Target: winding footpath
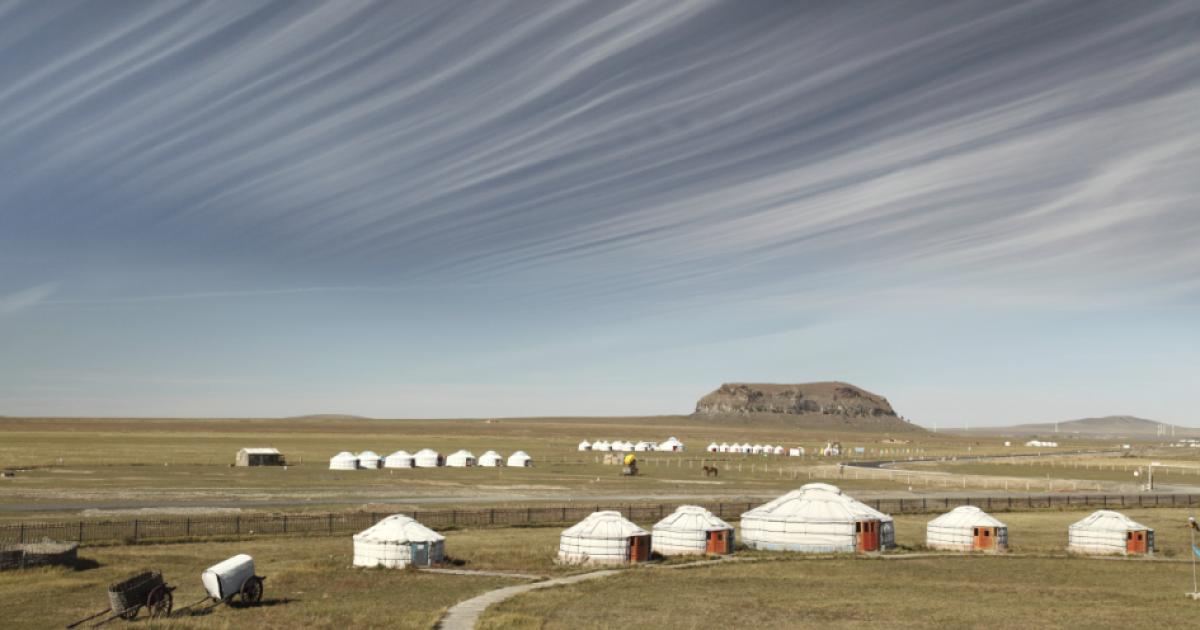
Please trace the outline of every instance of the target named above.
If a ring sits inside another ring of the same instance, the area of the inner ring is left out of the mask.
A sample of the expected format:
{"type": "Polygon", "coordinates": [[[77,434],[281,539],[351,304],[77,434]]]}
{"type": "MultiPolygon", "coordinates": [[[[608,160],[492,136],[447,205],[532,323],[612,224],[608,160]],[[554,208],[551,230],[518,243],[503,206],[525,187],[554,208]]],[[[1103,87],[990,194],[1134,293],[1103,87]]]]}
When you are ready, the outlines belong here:
{"type": "Polygon", "coordinates": [[[473,630],[481,614],[490,606],[520,594],[540,589],[600,578],[619,573],[621,569],[613,569],[575,575],[543,581],[507,587],[491,591],[459,603],[450,608],[437,627],[443,630],[473,630]]]}

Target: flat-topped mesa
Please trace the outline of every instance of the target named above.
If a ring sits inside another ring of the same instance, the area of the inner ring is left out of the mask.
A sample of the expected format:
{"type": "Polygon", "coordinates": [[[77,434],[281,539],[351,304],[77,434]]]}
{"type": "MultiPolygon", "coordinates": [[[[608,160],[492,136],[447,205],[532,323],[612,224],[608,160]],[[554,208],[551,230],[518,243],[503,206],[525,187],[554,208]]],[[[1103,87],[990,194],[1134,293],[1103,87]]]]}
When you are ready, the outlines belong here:
{"type": "Polygon", "coordinates": [[[727,383],[700,399],[696,406],[696,415],[756,414],[761,413],[796,415],[813,414],[833,415],[858,418],[867,417],[897,417],[896,413],[885,398],[849,384],[841,382],[821,382],[800,384],[727,383]]]}

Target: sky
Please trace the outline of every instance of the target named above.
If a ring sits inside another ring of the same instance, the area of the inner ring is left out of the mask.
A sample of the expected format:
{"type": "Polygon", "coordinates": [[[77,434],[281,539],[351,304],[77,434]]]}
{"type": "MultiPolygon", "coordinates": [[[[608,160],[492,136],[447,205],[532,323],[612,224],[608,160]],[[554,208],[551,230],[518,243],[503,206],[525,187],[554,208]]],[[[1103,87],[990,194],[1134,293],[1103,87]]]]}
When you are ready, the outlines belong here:
{"type": "Polygon", "coordinates": [[[1200,427],[1195,401],[1200,374],[1200,5],[1195,2],[538,2],[384,1],[96,2],[0,0],[0,415],[257,417],[344,413],[390,418],[676,414],[724,382],[848,381],[887,397],[901,415],[927,426],[999,425],[1122,413],[1200,427]]]}

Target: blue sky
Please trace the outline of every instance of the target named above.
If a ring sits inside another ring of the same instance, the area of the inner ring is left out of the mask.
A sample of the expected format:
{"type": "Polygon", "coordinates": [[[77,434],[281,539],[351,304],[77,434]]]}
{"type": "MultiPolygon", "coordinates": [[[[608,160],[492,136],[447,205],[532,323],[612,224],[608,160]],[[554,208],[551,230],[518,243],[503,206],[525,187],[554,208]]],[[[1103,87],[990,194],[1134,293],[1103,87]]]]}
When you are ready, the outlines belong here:
{"type": "Polygon", "coordinates": [[[1123,413],[1200,426],[1193,403],[1200,367],[1200,13],[1197,3],[514,2],[0,2],[0,415],[270,416],[340,411],[387,418],[683,413],[720,382],[846,380],[887,396],[902,414],[926,425],[1001,424],[1123,413]]]}

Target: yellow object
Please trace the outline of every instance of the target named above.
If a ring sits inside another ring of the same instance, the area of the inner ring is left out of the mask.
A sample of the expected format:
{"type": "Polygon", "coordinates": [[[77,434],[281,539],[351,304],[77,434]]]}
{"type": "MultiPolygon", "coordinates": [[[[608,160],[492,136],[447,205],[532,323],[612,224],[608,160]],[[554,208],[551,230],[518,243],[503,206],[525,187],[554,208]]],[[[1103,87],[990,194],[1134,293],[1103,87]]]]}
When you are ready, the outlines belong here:
{"type": "Polygon", "coordinates": [[[636,462],[636,458],[634,454],[630,453],[625,456],[624,461],[624,466],[633,466],[636,462]]]}

